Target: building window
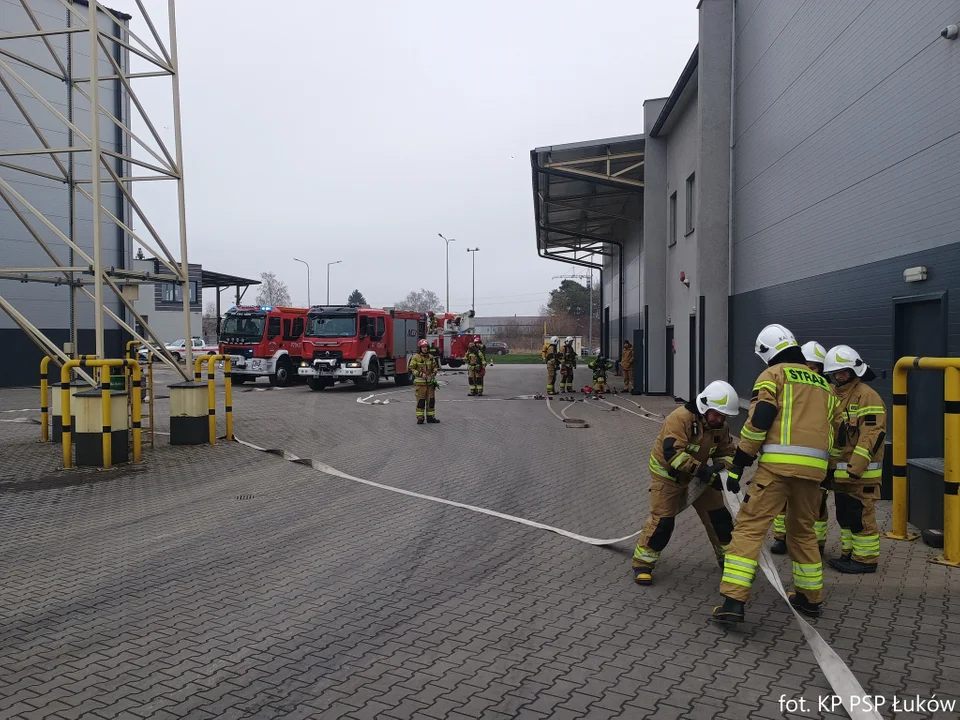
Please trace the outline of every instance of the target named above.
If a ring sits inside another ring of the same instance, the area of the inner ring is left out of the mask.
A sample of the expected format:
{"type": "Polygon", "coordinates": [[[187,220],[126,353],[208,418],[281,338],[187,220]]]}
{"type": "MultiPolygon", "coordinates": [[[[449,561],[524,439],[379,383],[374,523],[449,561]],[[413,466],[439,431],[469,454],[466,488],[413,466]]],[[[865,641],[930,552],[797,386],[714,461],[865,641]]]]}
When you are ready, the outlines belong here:
{"type": "MultiPolygon", "coordinates": [[[[182,302],[183,298],[182,285],[174,283],[164,283],[162,287],[162,296],[163,302],[182,302]]],[[[198,303],[198,284],[195,280],[189,283],[190,289],[190,303],[198,303]]]]}
{"type": "Polygon", "coordinates": [[[695,172],[686,179],[686,195],[685,200],[686,224],[685,235],[688,235],[694,231],[695,209],[695,172]]]}
{"type": "Polygon", "coordinates": [[[668,243],[668,246],[672,246],[676,244],[677,240],[677,193],[675,192],[669,198],[668,243]]]}

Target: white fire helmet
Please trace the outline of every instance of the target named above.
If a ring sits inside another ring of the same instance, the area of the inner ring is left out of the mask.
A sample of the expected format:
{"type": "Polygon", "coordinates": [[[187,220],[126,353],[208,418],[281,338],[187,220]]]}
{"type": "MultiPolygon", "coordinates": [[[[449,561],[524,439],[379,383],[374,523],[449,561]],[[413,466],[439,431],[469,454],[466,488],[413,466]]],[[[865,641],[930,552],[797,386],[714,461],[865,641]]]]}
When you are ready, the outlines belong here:
{"type": "Polygon", "coordinates": [[[824,364],[824,373],[833,373],[845,369],[849,369],[853,371],[857,377],[863,377],[866,373],[868,369],[868,365],[864,362],[858,352],[849,346],[845,345],[837,345],[829,350],[826,354],[826,358],[824,364]]]}
{"type": "Polygon", "coordinates": [[[568,345],[573,343],[575,339],[571,336],[566,336],[564,343],[568,345]]]}
{"type": "Polygon", "coordinates": [[[758,335],[755,345],[755,352],[764,362],[769,364],[770,360],[778,354],[789,347],[798,345],[794,335],[784,326],[777,324],[772,324],[765,327],[758,335]]]}
{"type": "Polygon", "coordinates": [[[735,389],[729,383],[717,380],[710,383],[696,398],[696,404],[700,413],[704,414],[711,409],[715,410],[726,416],[736,416],[739,411],[739,399],[735,389]]]}
{"type": "Polygon", "coordinates": [[[550,344],[555,345],[559,344],[559,340],[558,336],[552,336],[550,339],[550,344]]]}
{"type": "Polygon", "coordinates": [[[807,362],[813,363],[817,363],[821,365],[825,364],[826,352],[823,346],[815,341],[811,341],[804,344],[801,348],[804,357],[807,362]]]}

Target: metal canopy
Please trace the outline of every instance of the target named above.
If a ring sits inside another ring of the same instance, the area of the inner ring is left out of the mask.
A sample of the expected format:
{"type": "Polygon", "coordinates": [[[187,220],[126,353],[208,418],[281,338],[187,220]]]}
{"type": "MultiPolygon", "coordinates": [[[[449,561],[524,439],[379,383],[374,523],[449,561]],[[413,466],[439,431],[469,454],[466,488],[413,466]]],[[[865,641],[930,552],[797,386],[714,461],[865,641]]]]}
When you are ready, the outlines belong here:
{"type": "Polygon", "coordinates": [[[538,255],[543,257],[585,266],[603,268],[594,256],[613,256],[622,243],[625,222],[639,221],[642,204],[635,201],[642,194],[644,185],[644,135],[622,137],[537,148],[531,151],[531,160],[538,255]]]}
{"type": "Polygon", "coordinates": [[[201,269],[201,282],[202,288],[218,288],[234,286],[239,287],[247,287],[261,284],[261,280],[255,280],[201,269]]]}

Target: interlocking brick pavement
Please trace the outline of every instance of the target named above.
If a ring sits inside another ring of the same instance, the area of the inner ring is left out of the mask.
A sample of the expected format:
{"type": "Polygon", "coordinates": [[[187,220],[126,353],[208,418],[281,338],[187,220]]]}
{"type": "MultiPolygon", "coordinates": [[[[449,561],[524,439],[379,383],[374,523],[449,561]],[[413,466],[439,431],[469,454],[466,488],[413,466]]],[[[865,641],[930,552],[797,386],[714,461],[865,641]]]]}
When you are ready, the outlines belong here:
{"type": "MultiPolygon", "coordinates": [[[[60,472],[58,447],[40,445],[36,423],[0,423],[0,718],[315,718],[784,718],[778,699],[828,695],[828,686],[783,602],[761,579],[744,628],[729,632],[709,622],[720,575],[696,514],[683,514],[651,588],[636,587],[629,574],[630,545],[599,549],[503,520],[363,486],[233,444],[190,448],[170,448],[163,434],[140,467],[60,472]]],[[[491,367],[484,399],[466,398],[466,375],[449,372],[438,395],[439,426],[416,426],[410,390],[379,387],[389,405],[360,404],[352,385],[314,393],[301,386],[267,390],[263,384],[235,389],[235,432],[245,440],[325,462],[357,477],[489,508],[593,536],[614,537],[637,530],[647,510],[646,459],[659,424],[597,403],[551,402],[555,411],[589,421],[589,429],[566,429],[539,399],[509,399],[543,391],[543,367],[491,367]]],[[[880,574],[850,578],[827,574],[827,613],[815,626],[854,670],[869,693],[955,697],[960,661],[960,572],[925,562],[936,552],[918,543],[884,542],[880,574]]],[[[38,408],[37,390],[0,391],[0,410],[38,408]]],[[[663,414],[675,406],[667,399],[611,396],[612,402],[636,411],[634,401],[663,414]]],[[[166,431],[169,404],[160,391],[157,429],[166,431]]],[[[837,553],[840,535],[834,525],[827,549],[837,553]]],[[[881,525],[889,527],[889,503],[882,503],[881,525]]],[[[37,420],[37,412],[0,414],[37,420]]],[[[777,559],[783,577],[789,578],[786,559],[777,559]]]]}

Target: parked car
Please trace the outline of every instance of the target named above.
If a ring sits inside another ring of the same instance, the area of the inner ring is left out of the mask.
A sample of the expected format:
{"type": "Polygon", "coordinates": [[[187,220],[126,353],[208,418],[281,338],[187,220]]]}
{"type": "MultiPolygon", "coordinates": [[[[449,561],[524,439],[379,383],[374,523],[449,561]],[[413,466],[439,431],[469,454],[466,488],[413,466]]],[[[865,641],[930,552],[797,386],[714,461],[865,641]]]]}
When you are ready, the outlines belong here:
{"type": "Polygon", "coordinates": [[[509,347],[506,343],[500,342],[491,342],[486,344],[487,355],[505,355],[509,354],[509,347]]]}
{"type": "MultiPolygon", "coordinates": [[[[192,352],[194,356],[199,355],[214,355],[219,353],[219,346],[206,344],[201,337],[192,337],[192,352]]],[[[186,341],[183,339],[179,339],[166,345],[166,349],[171,353],[176,360],[182,362],[185,358],[186,341]]]]}

